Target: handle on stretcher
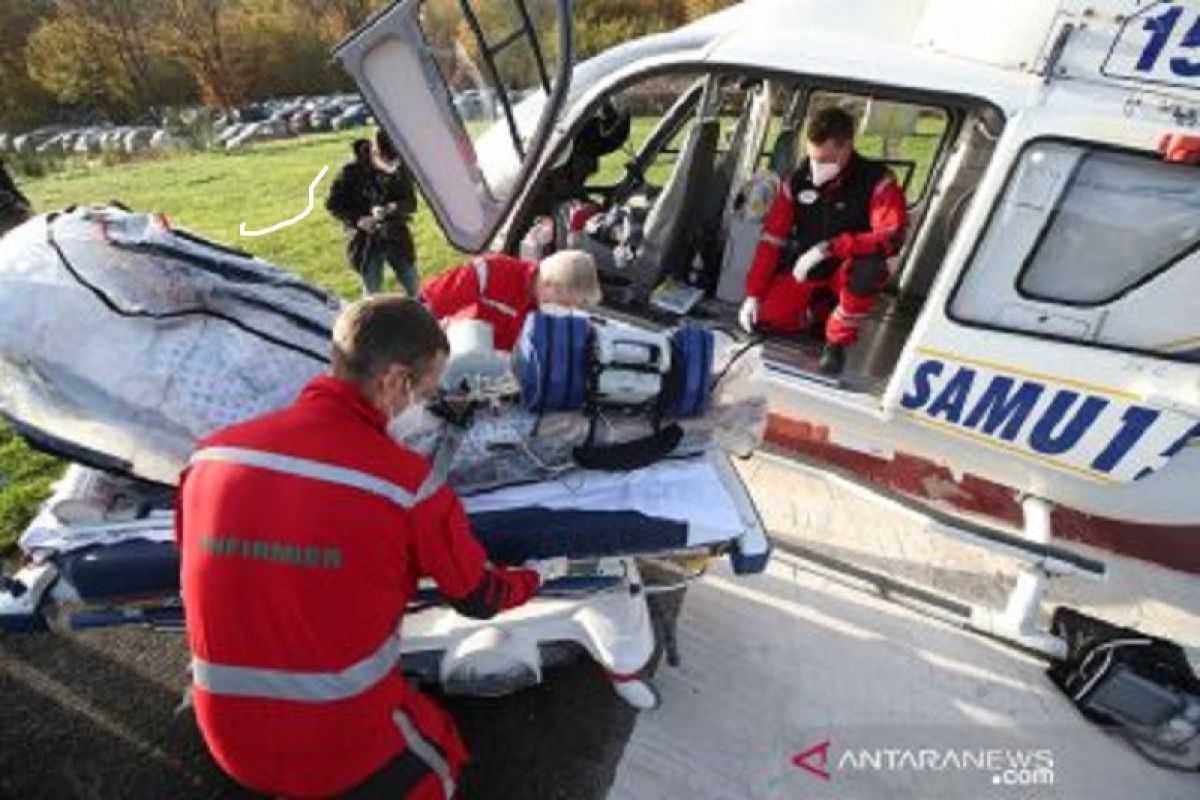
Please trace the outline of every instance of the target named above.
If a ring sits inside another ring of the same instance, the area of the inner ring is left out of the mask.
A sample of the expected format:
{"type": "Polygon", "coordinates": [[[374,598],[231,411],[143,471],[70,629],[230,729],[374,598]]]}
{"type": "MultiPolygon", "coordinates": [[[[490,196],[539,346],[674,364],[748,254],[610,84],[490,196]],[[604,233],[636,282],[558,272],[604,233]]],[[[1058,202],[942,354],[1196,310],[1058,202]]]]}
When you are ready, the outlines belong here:
{"type": "Polygon", "coordinates": [[[573,459],[578,465],[587,469],[606,471],[622,471],[638,469],[648,466],[670,455],[682,441],[683,429],[677,424],[672,424],[659,431],[646,437],[628,442],[598,446],[594,445],[579,446],[573,450],[573,459]]]}
{"type": "MultiPolygon", "coordinates": [[[[540,597],[571,597],[582,596],[612,589],[620,585],[623,579],[617,576],[572,576],[568,575],[548,582],[536,593],[540,597]]],[[[413,613],[434,607],[449,605],[435,588],[424,588],[418,590],[406,609],[406,613],[413,613]]]]}

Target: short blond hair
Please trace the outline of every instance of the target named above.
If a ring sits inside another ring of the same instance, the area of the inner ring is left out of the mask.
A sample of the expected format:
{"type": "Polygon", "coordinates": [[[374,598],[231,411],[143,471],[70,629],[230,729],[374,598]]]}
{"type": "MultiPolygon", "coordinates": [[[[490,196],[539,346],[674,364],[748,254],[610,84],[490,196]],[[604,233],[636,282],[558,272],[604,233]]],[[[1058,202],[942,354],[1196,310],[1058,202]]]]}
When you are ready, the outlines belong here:
{"type": "Polygon", "coordinates": [[[538,279],[539,284],[573,296],[580,299],[586,306],[596,306],[602,301],[603,295],[594,258],[587,251],[567,249],[558,251],[543,259],[538,266],[538,279]]]}

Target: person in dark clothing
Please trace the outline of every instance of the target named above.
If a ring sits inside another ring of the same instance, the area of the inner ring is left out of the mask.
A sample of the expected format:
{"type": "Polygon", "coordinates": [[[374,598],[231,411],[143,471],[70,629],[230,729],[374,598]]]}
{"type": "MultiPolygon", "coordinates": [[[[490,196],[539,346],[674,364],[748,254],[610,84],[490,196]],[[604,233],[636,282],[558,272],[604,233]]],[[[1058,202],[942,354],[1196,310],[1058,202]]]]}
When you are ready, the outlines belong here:
{"type": "Polygon", "coordinates": [[[351,266],[360,275],[365,294],[379,293],[383,285],[383,265],[386,260],[409,297],[416,297],[420,292],[414,240],[410,229],[410,217],[418,208],[413,180],[386,133],[381,130],[377,133],[374,148],[367,139],[357,139],[352,145],[354,160],[344,165],[332,185],[326,204],[327,210],[345,226],[348,238],[347,251],[351,266]]]}
{"type": "Polygon", "coordinates": [[[4,163],[0,160],[0,237],[32,216],[32,206],[28,199],[20,191],[6,169],[4,163]]]}

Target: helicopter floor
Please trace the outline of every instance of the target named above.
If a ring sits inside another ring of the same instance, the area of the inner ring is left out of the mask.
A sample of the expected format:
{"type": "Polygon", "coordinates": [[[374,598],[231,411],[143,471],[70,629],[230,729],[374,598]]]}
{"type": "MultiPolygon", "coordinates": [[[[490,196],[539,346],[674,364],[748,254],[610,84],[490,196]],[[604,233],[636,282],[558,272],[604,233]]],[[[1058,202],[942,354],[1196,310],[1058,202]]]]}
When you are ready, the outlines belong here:
{"type": "MultiPolygon", "coordinates": [[[[873,395],[882,395],[915,322],[916,313],[902,308],[894,296],[885,295],[880,297],[875,310],[864,324],[857,344],[847,349],[845,369],[839,376],[826,376],[819,371],[818,364],[824,343],[821,339],[804,334],[768,337],[766,341],[766,357],[776,365],[803,378],[854,393],[873,395]]],[[[683,317],[653,307],[610,304],[605,304],[605,311],[628,321],[669,326],[678,325],[684,319],[732,331],[738,329],[738,305],[709,299],[683,317]]]]}

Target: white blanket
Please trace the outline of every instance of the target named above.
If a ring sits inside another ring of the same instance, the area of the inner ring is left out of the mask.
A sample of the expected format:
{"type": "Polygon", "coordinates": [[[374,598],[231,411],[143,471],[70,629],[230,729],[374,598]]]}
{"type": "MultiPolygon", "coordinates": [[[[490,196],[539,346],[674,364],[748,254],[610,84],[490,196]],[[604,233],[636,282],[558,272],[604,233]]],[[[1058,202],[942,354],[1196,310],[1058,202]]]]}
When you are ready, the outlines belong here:
{"type": "MultiPolygon", "coordinates": [[[[468,514],[536,508],[579,511],[632,511],[688,525],[688,547],[698,547],[737,540],[744,553],[760,553],[766,551],[766,541],[758,525],[756,514],[736,474],[721,455],[711,454],[700,458],[663,462],[644,469],[625,473],[573,472],[558,480],[505,488],[463,499],[468,514]]],[[[50,498],[19,540],[24,552],[66,552],[95,545],[109,545],[132,540],[174,542],[172,511],[156,511],[143,520],[104,521],[92,524],[65,524],[53,511],[62,497],[56,494],[50,498]]]]}

